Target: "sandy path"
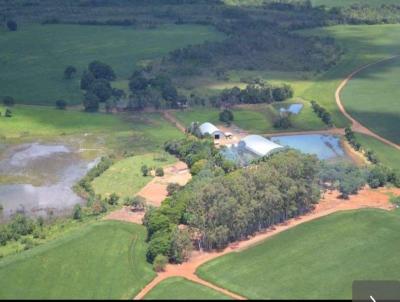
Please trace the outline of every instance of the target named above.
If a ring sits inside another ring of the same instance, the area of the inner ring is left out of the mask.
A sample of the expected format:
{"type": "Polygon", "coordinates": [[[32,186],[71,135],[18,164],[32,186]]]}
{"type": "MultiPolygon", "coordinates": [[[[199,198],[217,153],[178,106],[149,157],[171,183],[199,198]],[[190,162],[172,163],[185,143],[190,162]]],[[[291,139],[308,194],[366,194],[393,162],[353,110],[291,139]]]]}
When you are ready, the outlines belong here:
{"type": "Polygon", "coordinates": [[[164,112],[163,110],[163,115],[166,120],[170,122],[181,131],[185,133],[186,132],[186,128],[170,113],[170,111],[165,110],[164,112]]]}
{"type": "Polygon", "coordinates": [[[206,262],[231,252],[236,252],[242,250],[259,243],[277,234],[303,223],[340,211],[352,210],[364,208],[378,208],[386,210],[390,210],[394,207],[389,201],[389,192],[400,196],[400,189],[390,189],[384,188],[373,190],[366,188],[360,191],[358,195],[351,196],[349,200],[343,200],[338,198],[339,194],[337,191],[326,193],[314,210],[307,214],[287,221],[287,222],[277,225],[257,234],[249,239],[230,244],[229,246],[222,251],[216,252],[203,252],[197,251],[193,252],[189,261],[179,265],[167,265],[165,272],[159,273],[155,279],[145,287],[142,290],[134,299],[141,299],[160,282],[167,278],[177,276],[182,277],[212,288],[225,294],[235,299],[243,299],[245,298],[216,286],[200,278],[196,274],[197,268],[206,262]]]}
{"type": "Polygon", "coordinates": [[[342,114],[346,116],[350,120],[352,124],[352,130],[356,132],[362,133],[373,137],[399,150],[400,150],[400,146],[380,136],[364,126],[359,122],[350,116],[346,111],[342,103],[340,96],[341,91],[346,85],[356,74],[365,69],[369,67],[380,63],[400,56],[400,55],[396,55],[388,58],[383,59],[363,66],[354,71],[343,80],[338,87],[335,92],[335,96],[336,102],[342,114]]]}

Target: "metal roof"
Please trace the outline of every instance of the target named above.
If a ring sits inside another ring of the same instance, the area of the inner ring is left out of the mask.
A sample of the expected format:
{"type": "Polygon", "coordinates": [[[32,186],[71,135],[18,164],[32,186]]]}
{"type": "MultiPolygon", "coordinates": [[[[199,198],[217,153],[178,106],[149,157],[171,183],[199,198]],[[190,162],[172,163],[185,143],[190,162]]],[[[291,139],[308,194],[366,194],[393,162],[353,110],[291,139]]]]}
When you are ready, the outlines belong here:
{"type": "Polygon", "coordinates": [[[256,154],[256,155],[263,156],[267,155],[276,150],[284,148],[284,147],[269,140],[259,135],[250,135],[245,137],[238,143],[243,146],[248,150],[256,154]]]}
{"type": "Polygon", "coordinates": [[[207,134],[213,135],[216,132],[221,132],[217,127],[212,124],[208,122],[204,123],[199,126],[199,129],[202,135],[207,134]]]}

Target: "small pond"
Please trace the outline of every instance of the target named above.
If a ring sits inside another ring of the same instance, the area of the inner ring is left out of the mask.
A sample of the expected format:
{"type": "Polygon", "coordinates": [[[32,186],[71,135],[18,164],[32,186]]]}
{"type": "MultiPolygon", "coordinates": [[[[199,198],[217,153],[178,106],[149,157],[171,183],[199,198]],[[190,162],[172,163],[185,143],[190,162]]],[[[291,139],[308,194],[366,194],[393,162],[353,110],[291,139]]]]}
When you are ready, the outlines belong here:
{"type": "Polygon", "coordinates": [[[295,115],[299,114],[303,107],[303,104],[299,103],[294,103],[296,104],[291,104],[290,106],[282,107],[278,110],[282,113],[288,112],[295,115]]]}
{"type": "Polygon", "coordinates": [[[313,134],[309,135],[299,135],[277,136],[269,138],[280,145],[296,149],[304,153],[317,155],[319,159],[324,160],[332,159],[337,158],[342,158],[346,157],[345,152],[341,144],[339,137],[332,135],[328,135],[313,134]]]}
{"type": "Polygon", "coordinates": [[[69,146],[32,143],[8,147],[2,153],[0,159],[0,176],[2,180],[0,184],[0,203],[3,207],[2,219],[6,219],[18,212],[24,212],[26,215],[35,217],[40,216],[46,217],[48,214],[57,215],[63,214],[69,211],[75,204],[85,202],[73,192],[72,187],[79,179],[83,177],[90,168],[95,165],[97,161],[90,161],[82,159],[78,151],[69,146]]]}

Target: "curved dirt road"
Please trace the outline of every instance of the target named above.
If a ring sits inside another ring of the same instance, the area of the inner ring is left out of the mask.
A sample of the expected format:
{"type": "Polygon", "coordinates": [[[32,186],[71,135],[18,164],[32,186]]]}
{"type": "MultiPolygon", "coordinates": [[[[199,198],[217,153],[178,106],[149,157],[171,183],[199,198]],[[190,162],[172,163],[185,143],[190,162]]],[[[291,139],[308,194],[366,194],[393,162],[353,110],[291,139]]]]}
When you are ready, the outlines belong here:
{"type": "Polygon", "coordinates": [[[335,99],[340,111],[344,115],[351,121],[352,125],[352,129],[353,131],[368,135],[377,139],[399,150],[400,150],[400,146],[380,136],[364,126],[359,122],[352,117],[346,111],[342,103],[340,96],[341,91],[346,85],[356,74],[365,69],[369,67],[380,63],[389,60],[399,57],[400,55],[395,55],[388,58],[383,59],[376,62],[370,63],[359,68],[354,71],[345,78],[340,84],[336,90],[335,95],[335,99]]]}

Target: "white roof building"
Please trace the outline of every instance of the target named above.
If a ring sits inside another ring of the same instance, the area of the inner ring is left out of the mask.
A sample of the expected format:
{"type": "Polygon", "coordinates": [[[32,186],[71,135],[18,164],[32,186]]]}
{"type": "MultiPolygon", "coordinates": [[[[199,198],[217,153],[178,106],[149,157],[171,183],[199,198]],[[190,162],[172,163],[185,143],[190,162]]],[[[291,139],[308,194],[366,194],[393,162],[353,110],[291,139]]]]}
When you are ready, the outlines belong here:
{"type": "Polygon", "coordinates": [[[259,135],[251,135],[244,137],[239,143],[239,147],[244,148],[253,153],[257,155],[262,157],[270,154],[276,151],[283,149],[284,147],[269,140],[259,135]]]}
{"type": "Polygon", "coordinates": [[[224,136],[224,133],[215,126],[212,124],[208,122],[204,123],[199,126],[199,130],[202,136],[203,135],[207,135],[207,134],[212,136],[216,139],[218,139],[224,136]]]}

